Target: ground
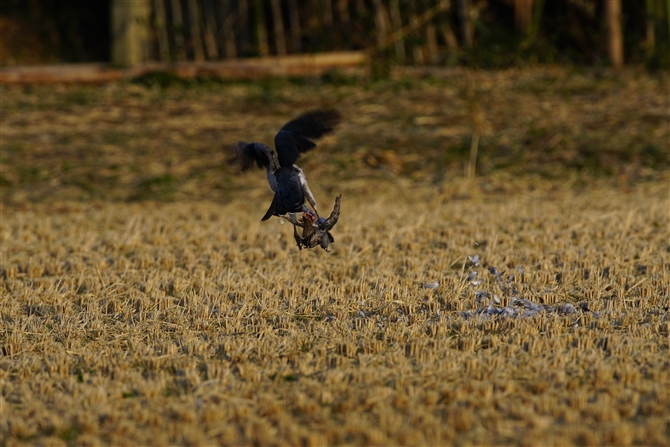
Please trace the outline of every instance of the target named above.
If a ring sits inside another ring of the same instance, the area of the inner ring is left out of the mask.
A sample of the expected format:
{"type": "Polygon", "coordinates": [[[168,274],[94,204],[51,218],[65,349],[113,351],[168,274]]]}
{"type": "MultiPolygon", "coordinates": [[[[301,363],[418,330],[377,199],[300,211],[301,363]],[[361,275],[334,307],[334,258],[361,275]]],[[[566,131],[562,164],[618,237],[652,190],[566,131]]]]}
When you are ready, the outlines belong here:
{"type": "Polygon", "coordinates": [[[555,68],[493,73],[454,71],[428,77],[401,75],[381,82],[336,78],[243,84],[203,82],[193,86],[121,83],[102,86],[3,88],[0,355],[2,444],[224,445],[427,444],[667,445],[670,439],[669,285],[670,277],[667,76],[633,72],[582,72],[555,68]],[[318,107],[335,107],[344,114],[343,124],[302,161],[321,210],[331,210],[336,195],[342,193],[342,210],[330,255],[319,249],[298,251],[289,223],[259,222],[272,198],[263,171],[242,174],[228,163],[231,145],[239,140],[271,142],[276,129],[297,113],[318,107]],[[475,178],[466,178],[473,129],[481,134],[475,178]]]}

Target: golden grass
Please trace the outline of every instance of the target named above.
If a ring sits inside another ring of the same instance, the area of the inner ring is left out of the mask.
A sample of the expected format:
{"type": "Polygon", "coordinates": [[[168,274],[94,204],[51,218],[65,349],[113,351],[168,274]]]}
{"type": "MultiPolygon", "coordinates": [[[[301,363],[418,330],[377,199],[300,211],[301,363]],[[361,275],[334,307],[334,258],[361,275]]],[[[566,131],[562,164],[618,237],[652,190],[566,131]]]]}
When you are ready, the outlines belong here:
{"type": "MultiPolygon", "coordinates": [[[[270,194],[257,200],[243,197],[230,203],[49,203],[2,210],[1,363],[3,445],[37,444],[128,445],[259,445],[390,444],[667,445],[670,438],[669,286],[670,282],[667,183],[650,183],[624,191],[596,181],[585,190],[500,177],[484,185],[449,182],[439,187],[389,187],[382,193],[344,196],[331,256],[320,250],[300,251],[294,246],[290,225],[258,221],[270,194]],[[475,291],[490,291],[492,307],[501,308],[523,298],[547,307],[529,317],[517,301],[518,316],[477,315],[490,301],[476,303],[475,291]],[[502,290],[487,267],[505,270],[502,290]],[[474,271],[482,282],[474,287],[467,277],[474,271]],[[482,262],[478,267],[466,258],[476,254],[482,262]]],[[[324,204],[326,193],[314,190],[324,204]]]]}
{"type": "Polygon", "coordinates": [[[668,75],[637,72],[582,72],[554,67],[489,73],[454,70],[432,78],[402,77],[376,82],[269,81],[261,84],[210,84],[162,89],[122,83],[96,87],[0,87],[2,93],[0,182],[0,445],[389,445],[508,444],[521,445],[667,445],[670,441],[669,285],[670,281],[668,75]],[[341,126],[301,161],[322,210],[330,210],[336,195],[342,193],[342,210],[330,256],[319,249],[298,251],[289,224],[259,221],[272,196],[262,171],[243,175],[225,163],[229,155],[220,149],[242,139],[270,143],[277,129],[296,113],[319,107],[336,107],[345,117],[341,126]],[[481,134],[475,181],[463,180],[475,117],[481,134]]]}

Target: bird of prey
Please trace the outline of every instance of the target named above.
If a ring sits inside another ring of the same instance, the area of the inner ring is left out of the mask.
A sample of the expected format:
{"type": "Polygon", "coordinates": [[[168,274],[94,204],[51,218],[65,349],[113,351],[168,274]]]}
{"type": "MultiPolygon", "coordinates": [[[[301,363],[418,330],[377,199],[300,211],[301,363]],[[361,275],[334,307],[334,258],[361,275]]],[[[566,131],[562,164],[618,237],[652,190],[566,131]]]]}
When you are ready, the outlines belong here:
{"type": "Polygon", "coordinates": [[[318,217],[314,214],[310,212],[305,212],[300,219],[296,219],[293,215],[288,215],[287,218],[294,226],[294,237],[299,249],[306,248],[312,248],[319,245],[327,252],[329,252],[328,248],[329,244],[334,242],[334,239],[330,232],[339,219],[340,211],[341,194],[336,199],[334,208],[331,214],[328,218],[318,217]],[[298,233],[295,227],[303,227],[303,232],[302,237],[298,233]]]}
{"type": "Polygon", "coordinates": [[[324,111],[318,110],[301,115],[284,125],[275,136],[275,146],[277,153],[264,144],[256,142],[251,143],[243,142],[238,142],[235,148],[237,158],[240,162],[243,170],[252,169],[255,163],[259,168],[266,168],[268,181],[275,194],[272,202],[262,221],[269,219],[273,215],[282,216],[288,213],[305,212],[311,211],[305,205],[305,198],[309,202],[318,216],[315,200],[302,169],[295,164],[301,153],[313,149],[316,145],[315,141],[332,130],[339,121],[340,115],[336,111],[328,110],[324,111]]]}

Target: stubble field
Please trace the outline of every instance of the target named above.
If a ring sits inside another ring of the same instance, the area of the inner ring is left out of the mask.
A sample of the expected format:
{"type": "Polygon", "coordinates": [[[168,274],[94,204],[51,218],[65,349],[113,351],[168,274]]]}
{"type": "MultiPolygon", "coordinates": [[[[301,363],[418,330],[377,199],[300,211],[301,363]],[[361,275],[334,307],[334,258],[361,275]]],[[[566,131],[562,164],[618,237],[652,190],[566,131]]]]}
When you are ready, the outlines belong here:
{"type": "Polygon", "coordinates": [[[123,83],[100,87],[3,88],[0,339],[1,429],[2,445],[168,445],[387,445],[392,444],[667,445],[670,440],[670,246],[667,156],[667,79],[632,72],[603,78],[552,70],[526,73],[456,73],[446,80],[399,80],[361,85],[297,83],[151,87],[123,83]],[[289,223],[259,222],[272,197],[262,172],[239,175],[222,149],[240,139],[270,142],[275,131],[293,115],[317,107],[336,107],[345,115],[342,127],[305,158],[303,165],[324,214],[342,192],[342,211],[331,252],[297,250],[289,223]],[[482,131],[479,177],[471,181],[463,178],[472,121],[482,131]]]}

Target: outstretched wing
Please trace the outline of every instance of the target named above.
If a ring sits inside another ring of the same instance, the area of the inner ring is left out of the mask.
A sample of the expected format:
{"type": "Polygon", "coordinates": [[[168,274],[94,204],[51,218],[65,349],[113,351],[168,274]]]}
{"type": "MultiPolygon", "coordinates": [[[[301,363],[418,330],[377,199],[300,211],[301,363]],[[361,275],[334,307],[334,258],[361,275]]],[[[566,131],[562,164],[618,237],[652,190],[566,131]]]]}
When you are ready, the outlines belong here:
{"type": "Polygon", "coordinates": [[[335,205],[333,210],[331,214],[327,219],[327,227],[328,229],[332,229],[339,219],[340,211],[341,193],[340,195],[336,197],[335,205]]]}
{"type": "Polygon", "coordinates": [[[321,137],[325,134],[333,130],[334,126],[339,122],[340,116],[338,112],[331,110],[322,111],[318,110],[300,116],[284,125],[275,137],[275,145],[278,155],[278,160],[281,167],[288,167],[294,164],[297,160],[300,154],[309,150],[316,146],[315,140],[321,137]]]}
{"type": "Polygon", "coordinates": [[[278,167],[277,157],[274,152],[268,147],[258,142],[248,143],[239,141],[235,147],[236,156],[241,166],[243,171],[253,169],[254,163],[260,168],[278,167]]]}

